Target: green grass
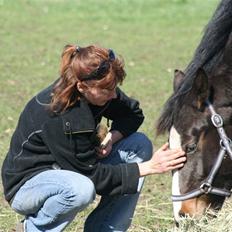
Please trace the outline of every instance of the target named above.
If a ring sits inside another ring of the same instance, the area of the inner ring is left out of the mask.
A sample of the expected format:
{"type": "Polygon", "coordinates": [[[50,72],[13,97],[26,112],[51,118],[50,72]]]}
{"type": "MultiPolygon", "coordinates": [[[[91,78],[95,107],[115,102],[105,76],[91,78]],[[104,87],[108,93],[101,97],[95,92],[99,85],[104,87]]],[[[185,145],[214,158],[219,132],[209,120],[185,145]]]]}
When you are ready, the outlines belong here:
{"type": "MultiPolygon", "coordinates": [[[[158,117],[164,103],[172,91],[172,77],[174,68],[184,69],[190,60],[202,34],[202,30],[212,14],[217,4],[218,0],[134,0],[37,0],[0,0],[0,90],[0,162],[2,162],[9,146],[10,139],[20,113],[26,102],[41,89],[58,77],[60,55],[64,45],[68,43],[73,43],[83,46],[94,43],[107,47],[112,48],[125,59],[127,75],[126,81],[122,87],[128,94],[140,100],[146,119],[140,130],[146,133],[158,148],[166,139],[166,137],[155,138],[154,129],[155,121],[158,117]]],[[[173,227],[172,210],[170,198],[170,174],[147,178],[144,190],[139,201],[132,226],[130,231],[136,232],[163,231],[169,231],[173,227]]],[[[11,210],[3,199],[2,189],[0,194],[0,231],[10,231],[20,217],[11,210]]],[[[81,231],[84,219],[93,206],[78,215],[67,231],[81,231]]]]}

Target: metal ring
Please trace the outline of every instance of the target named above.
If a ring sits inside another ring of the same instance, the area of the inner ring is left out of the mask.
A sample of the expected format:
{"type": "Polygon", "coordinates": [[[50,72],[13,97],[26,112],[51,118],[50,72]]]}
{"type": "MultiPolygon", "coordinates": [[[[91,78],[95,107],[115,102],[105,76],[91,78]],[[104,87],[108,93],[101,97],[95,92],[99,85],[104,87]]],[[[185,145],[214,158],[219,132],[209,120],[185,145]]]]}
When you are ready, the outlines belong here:
{"type": "MultiPolygon", "coordinates": [[[[222,138],[220,141],[220,145],[222,149],[227,150],[225,145],[224,144],[222,138]]],[[[232,142],[230,138],[225,138],[228,142],[231,147],[232,142]]]]}
{"type": "Polygon", "coordinates": [[[214,114],[211,116],[211,120],[214,126],[218,128],[218,127],[222,127],[223,125],[223,121],[222,117],[218,114],[214,114]]]}
{"type": "Polygon", "coordinates": [[[206,194],[207,194],[211,191],[212,187],[210,183],[205,182],[200,185],[200,189],[206,194]]]}

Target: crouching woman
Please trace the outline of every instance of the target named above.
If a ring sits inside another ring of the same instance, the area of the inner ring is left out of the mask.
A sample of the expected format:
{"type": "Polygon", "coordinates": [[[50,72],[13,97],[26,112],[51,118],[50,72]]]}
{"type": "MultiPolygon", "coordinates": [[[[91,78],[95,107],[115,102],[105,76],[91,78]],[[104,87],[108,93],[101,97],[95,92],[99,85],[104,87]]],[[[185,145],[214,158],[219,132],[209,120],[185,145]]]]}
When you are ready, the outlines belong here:
{"type": "Polygon", "coordinates": [[[86,208],[95,198],[95,193],[102,196],[99,204],[90,214],[84,224],[84,232],[92,232],[127,231],[130,225],[139,195],[146,175],[161,173],[177,168],[182,167],[185,160],[184,152],[176,150],[169,150],[167,143],[153,154],[151,141],[143,134],[136,132],[143,121],[144,117],[137,101],[129,97],[117,86],[122,83],[125,77],[125,73],[122,59],[116,57],[113,51],[93,45],[86,47],[79,47],[67,44],[62,54],[60,76],[57,80],[30,100],[21,114],[15,131],[12,138],[9,150],[2,167],[2,176],[5,198],[16,212],[24,215],[25,219],[22,223],[22,230],[29,232],[47,231],[52,232],[63,231],[79,212],[86,208]],[[97,128],[103,116],[111,123],[110,129],[102,141],[98,139],[97,128]]]}

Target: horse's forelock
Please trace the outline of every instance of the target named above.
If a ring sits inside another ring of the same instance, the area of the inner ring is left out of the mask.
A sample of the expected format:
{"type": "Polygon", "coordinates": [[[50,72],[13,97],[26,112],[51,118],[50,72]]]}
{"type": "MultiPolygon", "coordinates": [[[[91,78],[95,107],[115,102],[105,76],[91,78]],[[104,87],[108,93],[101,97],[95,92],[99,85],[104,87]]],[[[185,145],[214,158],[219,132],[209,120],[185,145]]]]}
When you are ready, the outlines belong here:
{"type": "Polygon", "coordinates": [[[158,136],[167,133],[165,132],[169,132],[174,123],[174,121],[177,117],[178,119],[178,115],[183,104],[184,98],[189,91],[190,89],[180,93],[178,92],[173,94],[166,102],[164,106],[161,114],[157,122],[156,127],[156,133],[158,136]]]}
{"type": "Polygon", "coordinates": [[[157,122],[156,131],[158,136],[165,133],[169,131],[173,123],[175,109],[174,104],[175,106],[176,97],[175,99],[173,94],[166,102],[164,106],[161,114],[157,122]]]}

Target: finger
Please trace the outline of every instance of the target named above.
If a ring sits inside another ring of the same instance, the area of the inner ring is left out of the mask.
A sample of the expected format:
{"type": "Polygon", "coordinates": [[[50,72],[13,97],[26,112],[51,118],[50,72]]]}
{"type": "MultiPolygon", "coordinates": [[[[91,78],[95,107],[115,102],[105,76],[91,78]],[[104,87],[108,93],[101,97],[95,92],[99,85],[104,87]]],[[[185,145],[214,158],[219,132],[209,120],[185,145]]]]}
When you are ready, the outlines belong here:
{"type": "Polygon", "coordinates": [[[107,154],[107,150],[105,149],[103,149],[102,152],[103,155],[106,155],[107,154]]]}
{"type": "Polygon", "coordinates": [[[166,168],[165,172],[170,171],[171,171],[183,168],[184,164],[182,163],[183,164],[174,165],[176,166],[171,166],[166,168]]]}
{"type": "Polygon", "coordinates": [[[173,160],[169,162],[169,166],[175,166],[179,164],[184,163],[186,161],[186,157],[184,156],[185,157],[181,157],[177,159],[173,160]]]}
{"type": "Polygon", "coordinates": [[[179,157],[181,157],[185,155],[185,152],[181,150],[182,151],[170,150],[165,150],[167,151],[163,151],[163,157],[167,160],[171,160],[175,159],[179,157]]]}
{"type": "Polygon", "coordinates": [[[100,154],[104,154],[107,153],[107,146],[106,148],[96,147],[95,146],[95,151],[100,154]]]}
{"type": "Polygon", "coordinates": [[[170,155],[169,156],[170,159],[176,159],[180,157],[182,157],[186,155],[184,151],[178,151],[180,152],[175,152],[170,155]]]}
{"type": "Polygon", "coordinates": [[[173,170],[182,168],[184,165],[184,163],[183,163],[170,167],[170,170],[173,170]]]}
{"type": "Polygon", "coordinates": [[[158,151],[161,151],[168,155],[171,154],[177,153],[183,151],[183,150],[179,148],[177,149],[170,149],[166,146],[165,145],[161,147],[158,151]]]}
{"type": "Polygon", "coordinates": [[[107,149],[102,149],[101,152],[101,156],[107,156],[109,152],[108,151],[107,149]]]}

